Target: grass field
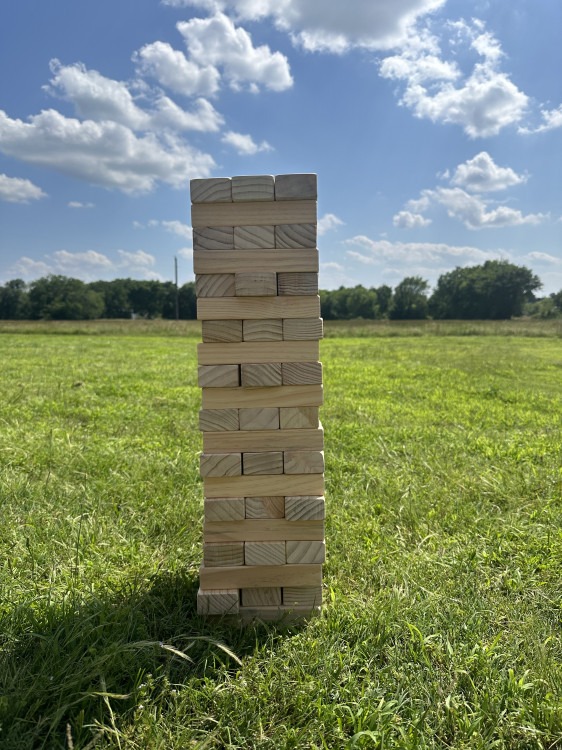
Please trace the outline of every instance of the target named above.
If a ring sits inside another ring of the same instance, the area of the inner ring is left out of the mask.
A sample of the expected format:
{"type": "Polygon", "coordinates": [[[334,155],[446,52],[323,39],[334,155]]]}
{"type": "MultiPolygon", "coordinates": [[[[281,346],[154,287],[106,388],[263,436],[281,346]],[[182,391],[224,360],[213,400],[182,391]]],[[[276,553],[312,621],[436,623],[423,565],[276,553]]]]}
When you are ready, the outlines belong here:
{"type": "Polygon", "coordinates": [[[197,323],[153,324],[139,321],[83,324],[0,324],[0,748],[102,748],[182,750],[186,748],[457,748],[562,748],[562,353],[560,324],[329,325],[322,345],[326,398],[321,417],[326,431],[327,528],[326,605],[321,617],[303,626],[239,628],[225,621],[209,622],[195,616],[197,573],[201,555],[202,495],[197,464],[199,391],[196,384],[197,323]]]}

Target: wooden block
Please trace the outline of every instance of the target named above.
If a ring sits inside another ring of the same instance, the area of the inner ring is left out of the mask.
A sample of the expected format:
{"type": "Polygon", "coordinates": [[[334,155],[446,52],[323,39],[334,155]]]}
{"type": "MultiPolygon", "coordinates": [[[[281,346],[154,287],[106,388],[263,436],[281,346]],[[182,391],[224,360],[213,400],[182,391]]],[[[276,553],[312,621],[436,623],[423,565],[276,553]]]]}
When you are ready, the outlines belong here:
{"type": "Polygon", "coordinates": [[[305,363],[313,366],[318,364],[319,350],[319,343],[315,341],[281,341],[277,342],[248,342],[225,344],[202,343],[197,346],[199,365],[231,365],[241,363],[305,363]]]}
{"type": "Polygon", "coordinates": [[[318,428],[319,424],[319,409],[315,406],[303,406],[299,407],[280,407],[280,429],[311,429],[318,428]]]}
{"type": "Polygon", "coordinates": [[[207,320],[244,319],[293,318],[320,317],[320,302],[318,296],[297,296],[293,297],[258,297],[252,298],[238,297],[214,299],[198,298],[197,305],[198,319],[207,320]]]}
{"type": "Polygon", "coordinates": [[[281,341],[283,338],[283,321],[280,319],[268,319],[264,320],[243,320],[243,341],[281,341]]]}
{"type": "Polygon", "coordinates": [[[232,190],[230,178],[209,178],[205,179],[191,179],[190,184],[191,203],[207,203],[228,202],[232,202],[232,190]]]}
{"type": "Polygon", "coordinates": [[[204,566],[200,568],[200,584],[203,591],[223,586],[229,589],[251,588],[255,587],[313,586],[321,586],[322,569],[320,565],[307,565],[289,565],[245,566],[225,568],[208,568],[204,566]]]}
{"type": "Polygon", "coordinates": [[[283,385],[322,384],[322,364],[319,362],[298,362],[284,362],[282,365],[282,373],[283,385]]]}
{"type": "Polygon", "coordinates": [[[205,388],[232,387],[238,387],[240,384],[240,367],[236,364],[227,364],[223,365],[198,366],[198,385],[205,388]]]}
{"type": "Polygon", "coordinates": [[[274,452],[244,453],[242,456],[243,475],[283,474],[283,452],[279,451],[274,452]]]}
{"type": "Polygon", "coordinates": [[[231,522],[244,520],[245,516],[245,499],[242,497],[222,498],[205,499],[204,504],[204,514],[205,522],[226,522],[230,524],[231,522]]]}
{"type": "Polygon", "coordinates": [[[325,541],[287,541],[286,546],[287,564],[322,564],[325,560],[325,541]]]}
{"type": "MultiPolygon", "coordinates": [[[[193,247],[194,251],[222,250],[231,251],[234,249],[234,232],[233,227],[203,227],[193,230],[193,247]]],[[[222,270],[220,265],[216,265],[213,270],[220,269],[222,270]]]]}
{"type": "Polygon", "coordinates": [[[275,248],[315,248],[317,244],[317,226],[315,222],[313,223],[302,223],[280,224],[275,226],[275,248]]]}
{"type": "Polygon", "coordinates": [[[282,604],[282,591],[280,587],[258,587],[256,588],[247,588],[241,590],[241,605],[248,607],[273,606],[282,604]]]}
{"type": "Polygon", "coordinates": [[[284,519],[285,511],[284,507],[285,503],[283,495],[275,497],[249,497],[245,499],[245,518],[257,520],[268,519],[284,519]]]}
{"type": "Polygon", "coordinates": [[[285,499],[285,512],[287,520],[294,522],[301,520],[323,520],[325,517],[325,499],[321,496],[287,496],[285,499]]]}
{"type": "Polygon", "coordinates": [[[199,413],[199,429],[204,432],[207,431],[213,432],[224,431],[239,430],[239,426],[238,409],[232,408],[226,409],[202,409],[199,413]]]}
{"type": "MultiPolygon", "coordinates": [[[[203,448],[205,453],[255,452],[281,450],[285,451],[298,450],[323,450],[323,443],[324,435],[323,430],[320,426],[318,429],[284,429],[242,430],[238,432],[231,432],[203,433],[203,448]]],[[[249,494],[281,495],[308,494],[322,494],[324,493],[298,492],[284,492],[276,493],[267,492],[263,493],[246,493],[249,494]]],[[[242,425],[242,413],[243,409],[240,409],[240,424],[242,425]]]]}
{"type": "Polygon", "coordinates": [[[278,405],[290,407],[314,405],[323,405],[323,385],[302,385],[300,386],[284,386],[261,388],[257,390],[241,388],[202,388],[202,404],[204,408],[218,408],[258,406],[273,406],[278,405]]]}
{"type": "Polygon", "coordinates": [[[299,319],[287,319],[283,321],[283,340],[318,340],[323,338],[323,322],[322,318],[301,318],[299,319]]]}
{"type": "Polygon", "coordinates": [[[324,471],[324,451],[286,451],[284,454],[284,474],[322,474],[324,471]]]}
{"type": "Polygon", "coordinates": [[[214,453],[212,454],[202,454],[200,457],[200,473],[201,477],[231,477],[242,475],[241,453],[214,453]]]}
{"type": "Polygon", "coordinates": [[[241,607],[235,619],[243,624],[270,622],[280,625],[284,625],[295,622],[303,622],[320,615],[321,611],[321,607],[297,607],[280,605],[282,606],[241,607]]]}
{"type": "Polygon", "coordinates": [[[244,387],[263,387],[280,386],[282,383],[282,378],[281,363],[267,363],[262,364],[241,364],[241,385],[244,387]]]}
{"type": "Polygon", "coordinates": [[[204,590],[200,588],[197,595],[197,611],[199,615],[225,615],[238,614],[239,610],[239,588],[227,589],[204,590]]]}
{"type": "Polygon", "coordinates": [[[286,606],[307,607],[305,606],[314,607],[321,606],[322,602],[322,587],[298,586],[292,587],[283,587],[282,591],[283,603],[286,606]]]}
{"type": "Polygon", "coordinates": [[[324,541],[324,520],[301,520],[289,521],[282,518],[276,519],[250,519],[234,521],[206,522],[204,529],[204,537],[206,542],[249,541],[274,541],[301,540],[308,541],[313,540],[324,541]]]}
{"type": "Polygon", "coordinates": [[[221,542],[219,543],[204,543],[203,548],[203,555],[204,565],[210,567],[231,567],[244,564],[244,542],[221,542]]]}
{"type": "Polygon", "coordinates": [[[244,549],[244,564],[247,566],[258,566],[285,565],[286,561],[286,542],[280,541],[275,542],[247,542],[243,543],[244,549]]]}
{"type": "Polygon", "coordinates": [[[235,296],[239,297],[258,296],[277,296],[277,275],[275,272],[263,271],[256,272],[242,272],[235,274],[235,296]]]}
{"type": "Polygon", "coordinates": [[[300,200],[304,199],[317,200],[317,174],[287,174],[285,175],[279,175],[275,176],[275,199],[280,201],[285,200],[300,200]]]}
{"type": "Polygon", "coordinates": [[[316,222],[316,200],[296,200],[288,202],[270,201],[225,203],[199,203],[191,205],[191,224],[193,228],[213,226],[274,225],[299,224],[308,224],[316,222]]]}
{"type": "Polygon", "coordinates": [[[236,176],[232,177],[232,198],[234,202],[247,201],[271,201],[275,199],[274,182],[274,177],[271,175],[253,175],[251,176],[236,176]]]}
{"type": "Polygon", "coordinates": [[[234,239],[234,245],[235,249],[270,249],[275,248],[275,238],[274,225],[268,226],[235,226],[233,231],[234,239]]]}
{"type": "Polygon", "coordinates": [[[232,343],[241,342],[243,337],[243,320],[206,320],[202,322],[202,340],[206,343],[232,343]]]}
{"type": "Polygon", "coordinates": [[[313,272],[303,272],[299,273],[285,272],[278,273],[278,294],[288,296],[314,295],[318,294],[318,274],[313,272]]]}
{"type": "Polygon", "coordinates": [[[198,274],[213,273],[218,269],[225,273],[233,273],[245,271],[253,271],[257,268],[263,271],[288,272],[300,273],[305,272],[319,272],[319,251],[313,247],[307,249],[286,249],[282,250],[268,249],[238,249],[236,253],[232,253],[231,250],[202,250],[194,249],[193,258],[194,273],[198,274]]]}
{"type": "Polygon", "coordinates": [[[279,429],[279,409],[275,407],[260,407],[256,408],[243,408],[239,410],[239,418],[241,430],[246,431],[276,430],[279,429]]]}
{"type": "Polygon", "coordinates": [[[293,496],[300,492],[309,495],[324,495],[324,478],[322,474],[299,475],[283,475],[219,477],[209,477],[204,479],[204,493],[206,498],[225,497],[279,496],[293,496]]]}
{"type": "Polygon", "coordinates": [[[196,276],[196,294],[198,298],[232,297],[235,293],[235,274],[220,274],[200,274],[196,276]]]}

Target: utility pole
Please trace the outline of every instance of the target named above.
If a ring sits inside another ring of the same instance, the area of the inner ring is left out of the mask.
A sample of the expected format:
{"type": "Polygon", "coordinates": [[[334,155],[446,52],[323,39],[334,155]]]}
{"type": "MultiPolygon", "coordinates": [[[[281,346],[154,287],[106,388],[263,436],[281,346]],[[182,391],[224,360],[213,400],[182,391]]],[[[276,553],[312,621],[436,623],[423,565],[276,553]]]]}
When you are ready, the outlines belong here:
{"type": "Polygon", "coordinates": [[[178,275],[178,267],[177,256],[174,257],[175,281],[175,315],[176,321],[179,321],[179,298],[178,275]]]}

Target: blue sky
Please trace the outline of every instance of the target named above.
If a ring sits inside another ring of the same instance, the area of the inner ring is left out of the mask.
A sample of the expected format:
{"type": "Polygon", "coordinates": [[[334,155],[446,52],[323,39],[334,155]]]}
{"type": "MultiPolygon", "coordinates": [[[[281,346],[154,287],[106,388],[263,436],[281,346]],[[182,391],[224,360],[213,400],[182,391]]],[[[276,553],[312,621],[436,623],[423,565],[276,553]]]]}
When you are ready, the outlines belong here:
{"type": "Polygon", "coordinates": [[[245,0],[48,0],[3,0],[0,13],[0,283],[18,277],[29,281],[52,272],[89,280],[121,277],[171,279],[178,256],[180,284],[192,278],[188,180],[193,177],[318,172],[321,287],[397,285],[407,275],[420,275],[433,285],[441,273],[499,257],[530,268],[543,280],[545,294],[562,289],[562,44],[562,4],[557,0],[245,0]]]}

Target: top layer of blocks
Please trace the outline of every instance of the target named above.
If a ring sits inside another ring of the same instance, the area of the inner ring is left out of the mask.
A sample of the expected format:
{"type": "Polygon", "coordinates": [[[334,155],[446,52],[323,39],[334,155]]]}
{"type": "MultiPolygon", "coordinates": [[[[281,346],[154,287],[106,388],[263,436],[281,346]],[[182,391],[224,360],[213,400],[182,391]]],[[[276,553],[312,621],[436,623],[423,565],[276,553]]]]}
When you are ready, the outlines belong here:
{"type": "Polygon", "coordinates": [[[195,204],[200,203],[224,203],[258,201],[317,200],[317,174],[286,174],[280,175],[237,176],[230,178],[219,178],[197,179],[191,180],[191,202],[195,204]]]}

